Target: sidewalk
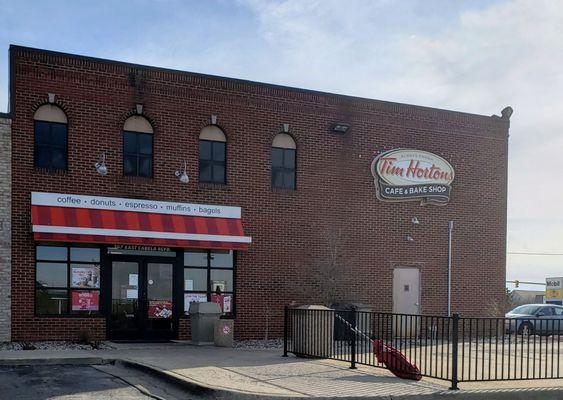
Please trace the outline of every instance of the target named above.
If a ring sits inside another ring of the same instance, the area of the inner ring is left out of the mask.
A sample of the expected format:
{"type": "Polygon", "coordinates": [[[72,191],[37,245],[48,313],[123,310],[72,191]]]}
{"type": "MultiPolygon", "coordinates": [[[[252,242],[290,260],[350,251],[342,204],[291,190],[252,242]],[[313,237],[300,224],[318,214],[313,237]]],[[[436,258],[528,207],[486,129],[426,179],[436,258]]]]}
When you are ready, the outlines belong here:
{"type": "Polygon", "coordinates": [[[213,397],[234,398],[253,396],[278,397],[322,397],[329,398],[372,397],[395,398],[408,397],[433,398],[454,396],[458,399],[496,398],[525,399],[563,398],[563,381],[492,382],[460,386],[464,390],[453,392],[448,390],[449,383],[425,378],[419,382],[401,380],[382,369],[360,366],[355,370],[349,369],[347,363],[325,360],[300,359],[292,356],[283,359],[280,350],[250,350],[193,346],[182,343],[164,344],[111,344],[117,348],[113,350],[21,351],[0,351],[0,365],[48,362],[55,363],[101,363],[113,360],[120,360],[149,368],[159,374],[179,380],[193,387],[208,388],[213,397]]]}

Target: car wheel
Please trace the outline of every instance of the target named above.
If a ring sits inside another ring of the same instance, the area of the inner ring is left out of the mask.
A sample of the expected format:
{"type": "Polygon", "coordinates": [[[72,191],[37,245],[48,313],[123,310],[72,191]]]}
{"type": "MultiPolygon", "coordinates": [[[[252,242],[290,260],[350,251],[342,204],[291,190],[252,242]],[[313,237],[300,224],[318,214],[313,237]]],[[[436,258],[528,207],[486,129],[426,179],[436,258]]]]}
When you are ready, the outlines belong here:
{"type": "Polygon", "coordinates": [[[518,330],[518,333],[523,336],[527,337],[534,334],[534,329],[532,325],[528,322],[525,322],[521,324],[518,330]]]}

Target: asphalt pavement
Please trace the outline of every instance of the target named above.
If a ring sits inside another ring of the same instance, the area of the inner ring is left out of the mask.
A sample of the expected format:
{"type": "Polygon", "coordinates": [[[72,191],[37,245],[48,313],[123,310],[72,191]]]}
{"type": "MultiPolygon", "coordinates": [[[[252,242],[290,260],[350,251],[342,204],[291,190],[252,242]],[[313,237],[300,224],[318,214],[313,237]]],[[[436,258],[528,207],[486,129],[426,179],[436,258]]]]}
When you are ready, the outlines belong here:
{"type": "Polygon", "coordinates": [[[187,393],[182,390],[144,373],[117,365],[106,364],[97,366],[59,365],[5,366],[0,367],[0,399],[13,400],[131,400],[144,400],[148,399],[165,400],[196,399],[193,395],[187,393]]]}

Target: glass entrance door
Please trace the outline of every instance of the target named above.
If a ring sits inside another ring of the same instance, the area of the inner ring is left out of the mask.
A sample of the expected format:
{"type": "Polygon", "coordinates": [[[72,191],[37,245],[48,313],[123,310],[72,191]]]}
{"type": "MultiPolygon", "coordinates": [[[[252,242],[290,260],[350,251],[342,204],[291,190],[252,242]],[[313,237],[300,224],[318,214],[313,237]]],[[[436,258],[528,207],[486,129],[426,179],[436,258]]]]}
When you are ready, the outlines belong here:
{"type": "Polygon", "coordinates": [[[146,263],[146,291],[147,313],[146,336],[150,339],[167,339],[172,337],[173,331],[173,265],[169,263],[146,263]]]}
{"type": "Polygon", "coordinates": [[[174,337],[173,292],[173,263],[166,263],[152,262],[145,260],[130,261],[126,260],[113,260],[112,265],[111,312],[108,320],[111,339],[121,340],[155,340],[170,339],[174,337]]]}
{"type": "Polygon", "coordinates": [[[142,314],[140,309],[139,294],[139,282],[140,262],[112,261],[112,289],[111,310],[109,323],[110,325],[110,335],[112,339],[140,339],[142,331],[142,314]]]}

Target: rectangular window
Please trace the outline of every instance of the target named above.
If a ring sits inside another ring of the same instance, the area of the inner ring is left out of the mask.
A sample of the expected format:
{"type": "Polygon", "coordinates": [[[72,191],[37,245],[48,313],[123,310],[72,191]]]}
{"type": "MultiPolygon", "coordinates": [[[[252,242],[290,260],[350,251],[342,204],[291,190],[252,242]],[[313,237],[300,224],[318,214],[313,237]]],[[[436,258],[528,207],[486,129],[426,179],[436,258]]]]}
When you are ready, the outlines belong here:
{"type": "Polygon", "coordinates": [[[42,121],[35,121],[34,128],[34,159],[35,167],[53,170],[67,170],[67,156],[68,152],[67,145],[67,124],[42,121]]]}
{"type": "Polygon", "coordinates": [[[68,310],[68,291],[64,290],[42,289],[36,289],[36,313],[42,315],[60,315],[67,314],[68,310]]]}
{"type": "Polygon", "coordinates": [[[199,140],[199,147],[200,154],[199,161],[199,182],[205,183],[209,183],[226,184],[226,142],[203,140],[199,140]]]}
{"type": "Polygon", "coordinates": [[[100,296],[100,248],[87,247],[48,246],[38,245],[36,249],[36,277],[35,308],[38,315],[96,314],[99,312],[100,296]]]}
{"type": "Polygon", "coordinates": [[[229,314],[234,313],[234,293],[235,289],[234,270],[234,256],[233,251],[220,251],[194,250],[184,252],[184,281],[183,285],[184,295],[184,308],[185,314],[188,314],[190,304],[193,302],[201,302],[210,301],[219,304],[224,313],[229,314]]]}
{"type": "Polygon", "coordinates": [[[151,134],[125,131],[123,134],[123,172],[125,176],[153,177],[153,135],[151,134]]]}
{"type": "Polygon", "coordinates": [[[39,287],[68,287],[68,263],[55,263],[39,262],[39,260],[36,264],[36,282],[39,287]]]}
{"type": "Polygon", "coordinates": [[[296,174],[295,169],[296,161],[295,157],[296,151],[295,149],[291,149],[272,147],[272,158],[271,162],[272,174],[272,186],[278,188],[295,189],[296,185],[296,174]]]}

